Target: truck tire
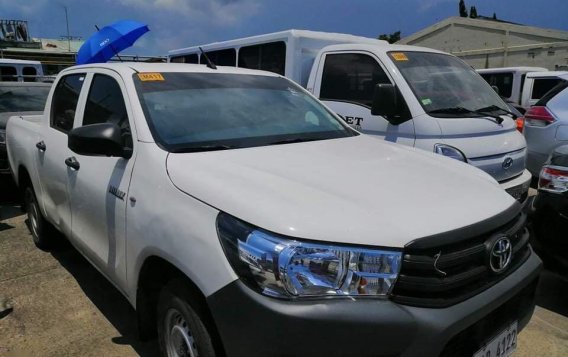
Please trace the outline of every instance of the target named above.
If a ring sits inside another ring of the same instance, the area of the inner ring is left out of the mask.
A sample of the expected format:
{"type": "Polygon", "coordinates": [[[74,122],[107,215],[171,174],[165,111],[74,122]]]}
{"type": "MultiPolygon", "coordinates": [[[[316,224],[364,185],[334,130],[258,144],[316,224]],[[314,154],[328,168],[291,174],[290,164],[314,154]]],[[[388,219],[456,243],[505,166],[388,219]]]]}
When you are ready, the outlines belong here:
{"type": "Polygon", "coordinates": [[[158,338],[162,356],[173,357],[193,356],[206,357],[215,357],[216,355],[211,336],[198,309],[195,309],[192,305],[192,295],[184,281],[180,279],[176,279],[166,285],[160,294],[157,310],[158,338]]]}
{"type": "Polygon", "coordinates": [[[32,236],[34,244],[41,250],[45,250],[51,247],[53,243],[53,235],[54,231],[49,222],[46,221],[42,214],[38,204],[36,196],[32,187],[28,186],[24,192],[25,209],[28,217],[28,227],[32,236]]]}

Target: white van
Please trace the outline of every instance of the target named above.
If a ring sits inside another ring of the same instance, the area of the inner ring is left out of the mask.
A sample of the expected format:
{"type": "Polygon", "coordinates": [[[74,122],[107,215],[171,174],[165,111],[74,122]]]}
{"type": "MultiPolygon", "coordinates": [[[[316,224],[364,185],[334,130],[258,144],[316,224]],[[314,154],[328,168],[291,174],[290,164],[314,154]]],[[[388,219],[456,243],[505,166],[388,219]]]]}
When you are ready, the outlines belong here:
{"type": "MultiPolygon", "coordinates": [[[[281,32],[210,44],[201,46],[213,63],[220,65],[266,70],[284,75],[305,87],[356,129],[383,139],[435,152],[473,165],[489,173],[513,196],[522,201],[526,197],[531,176],[526,169],[526,141],[516,129],[516,123],[507,113],[507,106],[495,91],[468,65],[456,57],[440,51],[413,46],[391,45],[384,41],[343,34],[290,30],[281,32]]],[[[169,62],[206,63],[198,46],[169,51],[169,62]]]]}
{"type": "Polygon", "coordinates": [[[531,72],[544,72],[548,69],[541,67],[499,67],[501,68],[478,69],[477,72],[492,86],[496,87],[500,96],[509,102],[520,105],[521,103],[522,93],[526,75],[531,72]]]}
{"type": "Polygon", "coordinates": [[[534,105],[549,91],[561,82],[566,81],[566,75],[568,75],[568,71],[546,71],[544,72],[532,72],[527,74],[523,89],[521,104],[526,109],[534,105]]]}
{"type": "Polygon", "coordinates": [[[35,61],[11,59],[0,59],[0,81],[7,82],[5,81],[30,82],[42,80],[43,74],[43,69],[40,61],[35,61]]]}

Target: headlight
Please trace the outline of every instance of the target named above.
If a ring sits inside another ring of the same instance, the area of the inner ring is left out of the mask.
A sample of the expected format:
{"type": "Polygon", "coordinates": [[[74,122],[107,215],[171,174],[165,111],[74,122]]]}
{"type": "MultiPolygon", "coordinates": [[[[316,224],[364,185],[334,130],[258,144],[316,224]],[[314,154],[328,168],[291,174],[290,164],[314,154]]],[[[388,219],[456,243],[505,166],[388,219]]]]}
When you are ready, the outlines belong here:
{"type": "Polygon", "coordinates": [[[1,129],[0,130],[0,144],[5,144],[6,142],[6,134],[5,130],[1,129]]]}
{"type": "Polygon", "coordinates": [[[234,270],[245,283],[266,295],[283,298],[338,296],[383,296],[389,294],[400,270],[401,252],[366,248],[340,246],[295,240],[280,236],[250,225],[224,213],[220,213],[217,220],[218,234],[227,257],[234,270]]]}
{"type": "Polygon", "coordinates": [[[465,155],[458,149],[452,146],[443,144],[435,144],[434,147],[434,152],[463,162],[467,162],[465,155]]]}

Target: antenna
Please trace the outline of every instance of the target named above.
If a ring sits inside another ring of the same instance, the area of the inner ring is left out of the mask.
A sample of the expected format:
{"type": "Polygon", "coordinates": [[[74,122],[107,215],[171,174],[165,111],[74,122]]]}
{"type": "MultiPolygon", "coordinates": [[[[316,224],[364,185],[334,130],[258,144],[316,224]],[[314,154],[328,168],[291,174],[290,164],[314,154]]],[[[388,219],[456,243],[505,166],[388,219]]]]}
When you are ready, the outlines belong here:
{"type": "Polygon", "coordinates": [[[210,61],[209,57],[207,55],[203,50],[200,46],[199,48],[202,54],[206,60],[207,64],[207,67],[215,70],[217,69],[216,65],[210,61]]]}

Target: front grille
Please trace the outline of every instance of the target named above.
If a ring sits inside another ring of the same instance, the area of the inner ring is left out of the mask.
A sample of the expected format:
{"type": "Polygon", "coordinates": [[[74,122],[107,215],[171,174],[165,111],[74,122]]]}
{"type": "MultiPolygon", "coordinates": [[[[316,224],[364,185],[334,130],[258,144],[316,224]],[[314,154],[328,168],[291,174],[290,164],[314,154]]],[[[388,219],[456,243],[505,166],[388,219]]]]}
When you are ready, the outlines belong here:
{"type": "Polygon", "coordinates": [[[474,324],[454,336],[445,346],[439,357],[452,357],[471,356],[481,348],[486,343],[496,336],[503,330],[516,320],[519,322],[519,329],[523,327],[528,321],[534,307],[534,296],[538,280],[537,278],[515,296],[474,324]]]}
{"type": "Polygon", "coordinates": [[[457,303],[477,294],[493,285],[515,270],[532,254],[529,245],[529,233],[525,226],[526,218],[525,214],[520,214],[514,220],[499,228],[489,232],[458,243],[450,243],[442,246],[419,249],[406,248],[403,254],[401,270],[393,291],[392,300],[399,303],[414,306],[438,308],[446,307],[457,303]],[[512,245],[513,254],[509,266],[501,274],[496,274],[490,269],[489,260],[489,253],[497,236],[507,235],[512,245]]]}

